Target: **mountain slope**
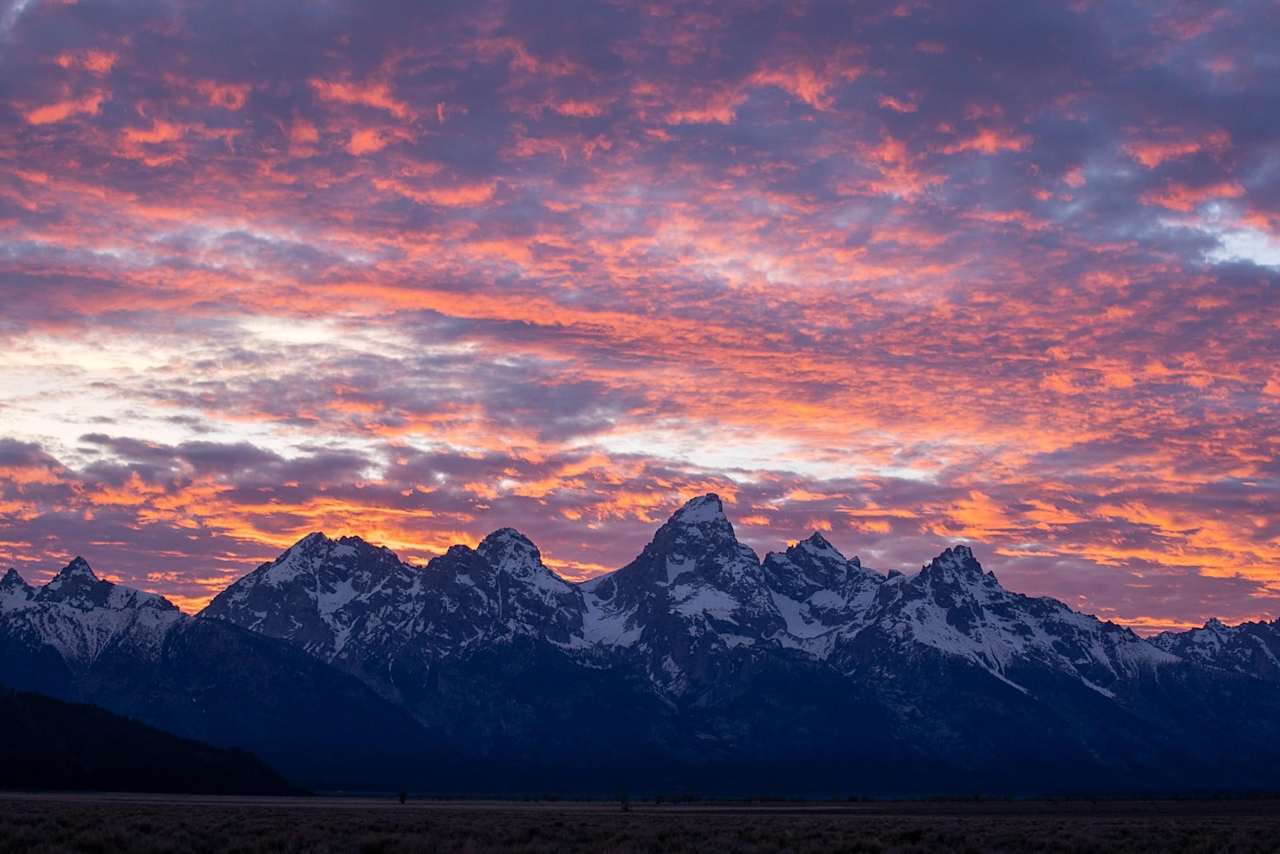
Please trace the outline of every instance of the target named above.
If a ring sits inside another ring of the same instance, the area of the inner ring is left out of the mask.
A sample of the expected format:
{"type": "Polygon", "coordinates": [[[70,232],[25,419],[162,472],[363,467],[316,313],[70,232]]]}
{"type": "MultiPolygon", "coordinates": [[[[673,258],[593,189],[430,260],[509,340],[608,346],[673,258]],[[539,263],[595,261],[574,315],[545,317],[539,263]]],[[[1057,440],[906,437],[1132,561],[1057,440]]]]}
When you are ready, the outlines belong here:
{"type": "Polygon", "coordinates": [[[1029,597],[1005,590],[992,573],[984,572],[968,546],[950,547],[912,577],[898,576],[885,582],[834,654],[838,660],[849,655],[848,647],[869,644],[885,647],[926,647],[976,665],[1023,691],[1014,678],[1019,671],[1043,669],[1068,677],[1106,696],[1112,696],[1108,686],[1179,662],[1178,658],[1153,646],[1126,628],[1074,611],[1055,599],[1029,597]]]}
{"type": "Polygon", "coordinates": [[[253,752],[289,776],[318,785],[343,786],[365,784],[388,768],[439,755],[438,742],[402,710],[380,698],[364,684],[292,646],[224,622],[185,616],[165,599],[100,580],[79,557],[42,588],[31,589],[32,596],[11,596],[0,610],[0,683],[69,701],[91,703],[183,737],[253,752]]]}
{"type": "Polygon", "coordinates": [[[689,501],[662,526],[638,557],[621,569],[582,584],[587,607],[586,638],[591,643],[613,650],[615,655],[638,664],[659,692],[679,697],[708,682],[723,678],[756,646],[773,646],[771,639],[787,626],[773,599],[754,551],[738,542],[717,495],[708,495],[689,501]]]}
{"type": "Polygon", "coordinates": [[[1275,683],[1280,683],[1280,620],[1269,622],[1249,622],[1230,627],[1215,619],[1210,619],[1203,627],[1180,632],[1164,632],[1154,637],[1151,642],[1161,649],[1182,659],[1205,666],[1247,675],[1275,683]]]}
{"type": "Polygon", "coordinates": [[[860,623],[867,610],[875,600],[877,590],[885,580],[885,576],[863,568],[857,557],[847,559],[819,533],[815,532],[809,538],[789,547],[783,553],[771,552],[765,556],[762,566],[775,605],[785,622],[786,639],[798,647],[820,654],[826,649],[836,629],[860,623]]]}
{"type": "Polygon", "coordinates": [[[488,535],[475,550],[459,544],[421,568],[382,558],[384,552],[356,538],[330,539],[314,533],[228,588],[202,613],[201,620],[232,624],[288,642],[358,678],[431,729],[480,759],[546,764],[588,762],[596,752],[642,757],[650,752],[658,733],[673,729],[661,704],[636,689],[628,671],[586,665],[569,653],[583,648],[583,594],[546,568],[533,544],[511,528],[488,535]],[[583,720],[611,721],[610,731],[582,727],[583,720]]]}
{"type": "Polygon", "coordinates": [[[191,740],[181,738],[89,705],[67,703],[37,694],[22,693],[0,688],[0,789],[53,790],[97,790],[181,793],[259,795],[297,794],[301,792],[253,755],[240,751],[219,749],[191,740]]]}
{"type": "Polygon", "coordinates": [[[4,617],[6,634],[30,639],[54,647],[71,669],[88,669],[102,656],[116,650],[124,650],[142,657],[154,657],[167,632],[184,618],[181,612],[163,597],[112,584],[98,578],[84,558],[76,557],[41,589],[30,588],[12,568],[0,584],[0,614],[4,617]]]}

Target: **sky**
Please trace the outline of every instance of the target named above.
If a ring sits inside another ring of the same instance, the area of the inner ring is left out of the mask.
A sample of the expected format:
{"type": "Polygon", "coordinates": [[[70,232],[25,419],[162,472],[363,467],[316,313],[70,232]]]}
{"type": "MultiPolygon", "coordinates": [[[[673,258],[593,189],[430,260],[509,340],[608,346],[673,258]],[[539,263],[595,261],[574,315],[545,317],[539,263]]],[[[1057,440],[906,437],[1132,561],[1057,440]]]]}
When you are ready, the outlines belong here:
{"type": "Polygon", "coordinates": [[[0,563],[39,583],[81,553],[106,577],[165,594],[189,611],[311,530],[360,535],[417,562],[508,524],[530,535],[554,570],[575,580],[623,566],[683,499],[718,492],[741,538],[763,553],[817,531],[873,569],[913,571],[950,543],[967,542],[1010,590],[1049,596],[1141,631],[1280,615],[1280,1],[1243,2],[487,2],[433,3],[0,0],[0,563]]]}

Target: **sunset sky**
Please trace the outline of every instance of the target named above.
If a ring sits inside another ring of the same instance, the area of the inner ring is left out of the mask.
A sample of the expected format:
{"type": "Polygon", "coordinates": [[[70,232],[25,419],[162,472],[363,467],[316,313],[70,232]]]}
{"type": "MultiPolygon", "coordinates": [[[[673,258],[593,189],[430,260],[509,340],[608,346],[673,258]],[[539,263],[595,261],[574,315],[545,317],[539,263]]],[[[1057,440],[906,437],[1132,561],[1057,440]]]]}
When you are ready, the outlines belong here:
{"type": "Polygon", "coordinates": [[[9,0],[0,3],[0,561],[39,583],[78,553],[107,577],[166,594],[188,611],[310,530],[361,535],[417,562],[506,524],[528,533],[560,574],[581,579],[625,564],[684,498],[718,491],[742,539],[763,553],[818,530],[871,568],[913,570],[951,542],[967,541],[1009,589],[1052,596],[1140,630],[1280,614],[1280,2],[718,2],[204,3],[9,0]]]}

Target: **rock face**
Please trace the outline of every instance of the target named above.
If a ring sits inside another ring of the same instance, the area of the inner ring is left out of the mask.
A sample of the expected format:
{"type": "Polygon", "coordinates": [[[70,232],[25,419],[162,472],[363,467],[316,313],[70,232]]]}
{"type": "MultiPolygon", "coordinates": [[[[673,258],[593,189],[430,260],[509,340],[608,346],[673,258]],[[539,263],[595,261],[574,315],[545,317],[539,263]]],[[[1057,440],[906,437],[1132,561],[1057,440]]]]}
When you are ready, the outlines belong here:
{"type": "MultiPolygon", "coordinates": [[[[6,665],[8,674],[59,673],[71,690],[110,695],[114,706],[177,715],[141,684],[160,671],[189,699],[197,678],[179,679],[184,667],[207,681],[218,660],[265,662],[256,678],[225,688],[227,715],[254,690],[306,704],[311,718],[334,720],[337,695],[349,715],[371,716],[420,750],[465,757],[479,791],[509,791],[520,785],[606,792],[619,786],[811,793],[1034,792],[1168,790],[1265,787],[1280,782],[1280,685],[1275,624],[1209,627],[1149,640],[1055,601],[1008,592],[964,544],[949,548],[912,575],[877,573],[846,557],[818,533],[762,560],[738,540],[718,496],[705,494],[675,512],[634,560],[615,572],[576,585],[554,575],[528,537],[508,528],[492,532],[474,549],[459,544],[420,568],[358,538],[310,535],[224,590],[197,619],[183,616],[162,599],[101,582],[76,562],[43,588],[33,589],[12,572],[0,582],[0,635],[40,666],[6,665]],[[106,671],[124,687],[103,688],[106,671]]],[[[218,713],[190,713],[175,731],[198,736],[217,725],[218,713]]],[[[281,732],[282,743],[305,753],[304,738],[281,732]]],[[[213,742],[235,744],[233,726],[213,742]]]]}

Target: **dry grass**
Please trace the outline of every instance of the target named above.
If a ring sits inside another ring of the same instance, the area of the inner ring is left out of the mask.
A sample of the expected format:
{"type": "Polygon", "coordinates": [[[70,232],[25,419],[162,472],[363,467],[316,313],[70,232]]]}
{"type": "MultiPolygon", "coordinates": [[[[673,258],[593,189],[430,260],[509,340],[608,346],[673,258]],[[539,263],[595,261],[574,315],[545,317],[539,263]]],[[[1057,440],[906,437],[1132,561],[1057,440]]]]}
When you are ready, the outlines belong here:
{"type": "Polygon", "coordinates": [[[499,852],[772,852],[966,852],[997,851],[1056,852],[1259,852],[1280,850],[1280,804],[1274,801],[1045,803],[658,806],[637,802],[625,813],[615,804],[441,803],[350,800],[278,800],[45,796],[0,798],[0,852],[499,852]]]}

